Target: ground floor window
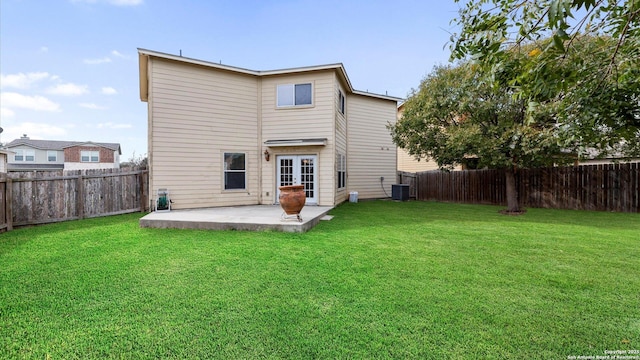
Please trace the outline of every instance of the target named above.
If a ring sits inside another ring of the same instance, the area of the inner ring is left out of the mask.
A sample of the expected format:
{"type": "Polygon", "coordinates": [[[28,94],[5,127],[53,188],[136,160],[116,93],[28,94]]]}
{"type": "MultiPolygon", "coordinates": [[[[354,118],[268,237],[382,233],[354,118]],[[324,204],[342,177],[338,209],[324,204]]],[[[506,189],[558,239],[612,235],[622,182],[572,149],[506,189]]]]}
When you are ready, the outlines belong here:
{"type": "Polygon", "coordinates": [[[343,154],[338,154],[337,157],[337,189],[341,189],[346,187],[346,156],[343,154]]]}
{"type": "Polygon", "coordinates": [[[246,189],[246,153],[224,153],[224,185],[225,190],[238,189],[246,189]]]}

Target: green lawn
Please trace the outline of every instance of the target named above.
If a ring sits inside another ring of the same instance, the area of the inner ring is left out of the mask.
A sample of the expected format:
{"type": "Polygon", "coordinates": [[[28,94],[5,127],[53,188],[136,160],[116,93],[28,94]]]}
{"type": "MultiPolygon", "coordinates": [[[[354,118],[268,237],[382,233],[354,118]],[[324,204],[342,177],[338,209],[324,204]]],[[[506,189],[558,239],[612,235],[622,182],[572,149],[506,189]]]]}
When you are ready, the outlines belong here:
{"type": "Polygon", "coordinates": [[[137,214],[45,225],[0,234],[0,358],[68,359],[73,358],[356,358],[432,358],[436,359],[515,358],[566,359],[571,356],[604,356],[606,350],[640,350],[640,214],[529,209],[523,216],[500,216],[498,207],[419,202],[373,201],[342,205],[331,212],[336,217],[304,234],[257,232],[140,229],[137,214]]]}

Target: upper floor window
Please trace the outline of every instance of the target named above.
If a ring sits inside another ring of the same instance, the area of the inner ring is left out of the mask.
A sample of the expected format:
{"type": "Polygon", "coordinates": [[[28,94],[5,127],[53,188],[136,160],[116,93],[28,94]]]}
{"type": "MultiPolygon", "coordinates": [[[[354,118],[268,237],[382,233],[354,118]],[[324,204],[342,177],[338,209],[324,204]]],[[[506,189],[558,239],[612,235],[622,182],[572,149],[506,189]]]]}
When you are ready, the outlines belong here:
{"type": "Polygon", "coordinates": [[[345,97],[341,90],[338,90],[338,109],[341,114],[345,114],[345,97]]]}
{"type": "Polygon", "coordinates": [[[57,162],[57,151],[47,151],[47,158],[49,162],[57,162]]]}
{"type": "Polygon", "coordinates": [[[246,189],[246,158],[245,153],[224,153],[224,185],[225,190],[236,189],[246,189]]]}
{"type": "Polygon", "coordinates": [[[81,151],[81,162],[99,162],[99,151],[81,151]]]}
{"type": "Polygon", "coordinates": [[[19,150],[15,150],[14,161],[19,162],[27,161],[28,162],[34,162],[35,160],[35,151],[33,150],[29,150],[17,149],[19,150]]]}
{"type": "Polygon", "coordinates": [[[312,83],[305,83],[301,84],[293,84],[277,85],[277,107],[290,107],[297,106],[312,105],[312,83]]]}

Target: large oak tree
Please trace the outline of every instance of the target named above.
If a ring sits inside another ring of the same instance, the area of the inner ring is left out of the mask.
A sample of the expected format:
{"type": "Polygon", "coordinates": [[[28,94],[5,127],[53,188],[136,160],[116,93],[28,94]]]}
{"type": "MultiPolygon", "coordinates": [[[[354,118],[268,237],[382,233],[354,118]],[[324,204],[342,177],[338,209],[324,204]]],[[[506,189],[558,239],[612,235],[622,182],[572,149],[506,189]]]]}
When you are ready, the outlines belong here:
{"type": "Polygon", "coordinates": [[[461,163],[470,157],[478,158],[478,166],[506,169],[508,211],[515,212],[521,210],[515,185],[519,168],[563,164],[585,157],[617,155],[631,157],[640,155],[640,0],[617,1],[592,0],[476,0],[467,2],[454,21],[460,28],[460,32],[452,35],[452,58],[462,60],[457,65],[439,66],[422,81],[419,89],[414,91],[404,106],[404,118],[390,128],[395,142],[415,156],[434,159],[443,169],[461,163]]]}
{"type": "MultiPolygon", "coordinates": [[[[415,90],[404,104],[403,118],[389,126],[394,142],[415,157],[435,160],[441,168],[449,168],[473,158],[480,168],[505,169],[506,179],[507,211],[513,213],[521,211],[516,190],[518,169],[571,162],[572,158],[564,146],[553,116],[540,112],[533,118],[527,118],[527,102],[514,97],[513,91],[493,86],[493,80],[486,77],[480,67],[470,62],[466,62],[455,65],[438,66],[422,81],[419,89],[415,90]]],[[[525,66],[531,61],[528,54],[515,54],[509,66],[515,69],[525,66]]]]}

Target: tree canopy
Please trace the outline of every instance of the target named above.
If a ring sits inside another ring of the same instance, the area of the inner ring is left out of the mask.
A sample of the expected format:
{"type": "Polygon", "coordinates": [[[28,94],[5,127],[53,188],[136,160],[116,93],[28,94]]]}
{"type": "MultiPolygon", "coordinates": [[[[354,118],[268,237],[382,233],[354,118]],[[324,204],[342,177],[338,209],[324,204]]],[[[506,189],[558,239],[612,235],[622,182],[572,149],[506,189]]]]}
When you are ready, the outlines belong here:
{"type": "Polygon", "coordinates": [[[461,29],[451,37],[452,59],[470,59],[480,66],[485,75],[494,79],[494,86],[508,87],[515,97],[527,102],[526,117],[532,120],[538,112],[552,113],[557,123],[573,141],[574,149],[579,156],[607,156],[612,154],[633,157],[640,155],[640,0],[472,0],[466,2],[453,22],[461,29]],[[512,61],[511,53],[528,46],[529,54],[537,60],[515,72],[504,70],[512,61]]]}

